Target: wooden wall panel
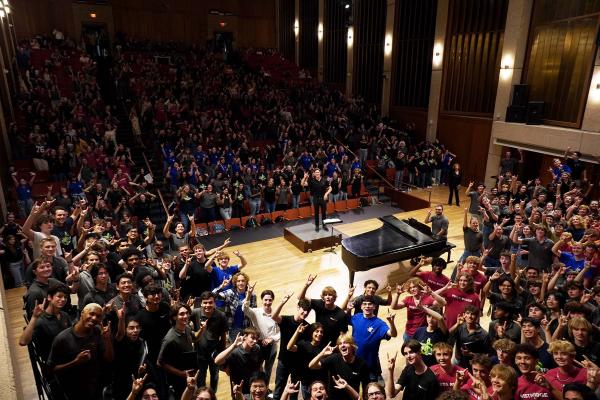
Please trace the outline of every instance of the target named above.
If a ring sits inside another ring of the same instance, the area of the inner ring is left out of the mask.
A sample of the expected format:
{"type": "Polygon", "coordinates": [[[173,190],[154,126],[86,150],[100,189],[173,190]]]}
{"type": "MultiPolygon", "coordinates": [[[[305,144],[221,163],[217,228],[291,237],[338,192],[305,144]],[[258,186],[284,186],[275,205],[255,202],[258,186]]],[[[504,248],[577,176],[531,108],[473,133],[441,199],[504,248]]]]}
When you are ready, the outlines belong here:
{"type": "Polygon", "coordinates": [[[450,150],[458,156],[457,161],[462,166],[464,184],[470,180],[484,181],[484,173],[485,171],[492,126],[492,120],[489,118],[484,118],[454,115],[440,115],[438,122],[438,128],[437,137],[440,142],[446,144],[450,150]]]}
{"type": "Polygon", "coordinates": [[[380,106],[383,82],[383,53],[386,20],[387,0],[354,0],[354,62],[353,93],[364,98],[368,102],[380,106]]]}
{"type": "Polygon", "coordinates": [[[317,33],[318,25],[318,0],[300,0],[299,6],[299,66],[307,69],[311,72],[312,76],[316,76],[318,63],[318,37],[317,33]]]}
{"type": "Polygon", "coordinates": [[[347,37],[346,14],[342,3],[337,0],[325,0],[323,30],[323,76],[324,82],[345,92],[346,75],[347,71],[347,37]]]}
{"type": "MultiPolygon", "coordinates": [[[[173,40],[204,44],[208,38],[212,38],[212,29],[210,35],[207,18],[210,10],[229,12],[240,21],[238,30],[234,33],[237,47],[275,47],[275,0],[205,0],[201,1],[193,0],[116,0],[110,2],[113,14],[114,29],[132,36],[164,41],[173,40]]],[[[38,33],[49,34],[54,27],[75,38],[81,27],[75,26],[72,0],[12,0],[16,31],[19,38],[28,38],[38,33]]]]}
{"type": "Polygon", "coordinates": [[[504,31],[508,6],[508,0],[450,0],[449,9],[448,24],[444,54],[444,69],[442,93],[440,110],[447,113],[476,115],[481,116],[492,116],[494,110],[502,50],[504,31]]]}
{"type": "Polygon", "coordinates": [[[525,75],[523,81],[530,85],[530,101],[544,101],[544,123],[579,128],[582,122],[594,60],[597,48],[596,44],[600,19],[600,0],[571,0],[568,8],[560,1],[537,0],[534,4],[534,8],[530,30],[528,48],[528,56],[525,65],[525,75]]]}
{"type": "Polygon", "coordinates": [[[437,0],[422,0],[418,1],[406,0],[396,0],[394,31],[394,51],[392,72],[392,88],[391,105],[395,106],[428,109],[432,64],[432,55],[436,22],[437,0]]]}
{"type": "Polygon", "coordinates": [[[279,7],[277,24],[278,24],[278,37],[279,52],[287,59],[291,61],[295,61],[295,36],[294,32],[295,10],[295,4],[294,0],[277,0],[279,7]]]}

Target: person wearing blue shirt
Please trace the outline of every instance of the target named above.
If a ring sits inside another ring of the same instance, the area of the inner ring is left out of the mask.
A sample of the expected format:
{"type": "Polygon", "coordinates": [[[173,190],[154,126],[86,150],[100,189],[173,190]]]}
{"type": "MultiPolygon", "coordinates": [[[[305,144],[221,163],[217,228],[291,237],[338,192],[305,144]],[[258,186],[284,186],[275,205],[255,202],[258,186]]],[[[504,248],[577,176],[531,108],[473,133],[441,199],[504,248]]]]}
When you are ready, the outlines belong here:
{"type": "MultiPolygon", "coordinates": [[[[211,290],[218,288],[226,280],[231,280],[234,275],[242,270],[247,265],[247,261],[240,252],[236,250],[233,252],[240,260],[240,265],[228,265],[230,261],[230,257],[226,252],[220,251],[214,253],[208,260],[206,264],[206,267],[209,271],[211,275],[211,290]],[[213,261],[216,257],[216,261],[213,266],[213,261]]],[[[216,302],[217,308],[223,308],[225,304],[224,301],[217,298],[216,302]]],[[[225,290],[234,288],[231,282],[222,289],[225,290]]]]}
{"type": "Polygon", "coordinates": [[[383,320],[379,318],[374,314],[375,306],[375,300],[373,296],[368,295],[363,297],[361,307],[363,313],[357,313],[352,316],[350,322],[353,328],[352,336],[358,348],[356,355],[364,360],[367,364],[369,368],[371,381],[382,381],[379,357],[379,352],[380,344],[383,339],[387,340],[398,335],[394,322],[395,314],[388,314],[387,318],[389,325],[383,320]]]}
{"type": "Polygon", "coordinates": [[[562,238],[556,242],[552,248],[552,252],[559,257],[559,261],[565,264],[567,270],[570,270],[578,272],[583,269],[586,261],[582,244],[578,242],[574,242],[571,247],[572,252],[569,252],[558,250],[565,245],[565,241],[562,238]]]}
{"type": "Polygon", "coordinates": [[[554,182],[558,182],[561,178],[562,174],[565,173],[572,174],[572,170],[571,169],[568,165],[564,164],[562,164],[560,159],[556,157],[553,161],[553,166],[548,170],[552,173],[554,182]]]}
{"type": "Polygon", "coordinates": [[[21,218],[27,218],[31,212],[33,207],[32,190],[32,186],[35,180],[36,174],[35,172],[30,172],[30,178],[29,182],[22,178],[17,181],[17,172],[13,172],[11,175],[13,181],[16,187],[17,201],[19,212],[21,218]]]}

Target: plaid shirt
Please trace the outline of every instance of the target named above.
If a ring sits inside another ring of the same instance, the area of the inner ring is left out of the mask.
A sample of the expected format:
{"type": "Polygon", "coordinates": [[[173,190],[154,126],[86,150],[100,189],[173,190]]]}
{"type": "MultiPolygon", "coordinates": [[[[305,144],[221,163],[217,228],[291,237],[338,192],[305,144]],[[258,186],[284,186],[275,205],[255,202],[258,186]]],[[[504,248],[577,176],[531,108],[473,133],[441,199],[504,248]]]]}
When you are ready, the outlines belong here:
{"type": "MultiPolygon", "coordinates": [[[[245,293],[242,299],[238,296],[239,293],[233,289],[229,289],[221,291],[218,288],[213,290],[213,291],[219,298],[225,302],[225,309],[224,311],[227,318],[230,329],[233,325],[234,316],[237,309],[242,311],[242,307],[245,297],[245,293]]],[[[257,307],[256,295],[252,294],[249,301],[249,307],[253,308],[257,307]]],[[[244,327],[252,326],[251,322],[249,318],[245,316],[244,319],[244,327]]]]}

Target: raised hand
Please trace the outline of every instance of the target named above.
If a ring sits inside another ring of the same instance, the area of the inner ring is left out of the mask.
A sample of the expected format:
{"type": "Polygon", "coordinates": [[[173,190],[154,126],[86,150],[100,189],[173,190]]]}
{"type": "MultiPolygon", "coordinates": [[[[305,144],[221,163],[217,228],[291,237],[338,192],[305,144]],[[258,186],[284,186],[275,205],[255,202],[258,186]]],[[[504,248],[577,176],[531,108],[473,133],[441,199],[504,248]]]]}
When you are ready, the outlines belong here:
{"type": "Polygon", "coordinates": [[[391,358],[389,353],[387,353],[387,356],[388,370],[392,371],[393,369],[394,371],[397,355],[397,350],[396,352],[391,358]]]}
{"type": "Polygon", "coordinates": [[[346,388],[348,385],[348,383],[342,378],[338,375],[332,375],[332,378],[334,382],[334,387],[341,390],[346,388]]]}
{"type": "Polygon", "coordinates": [[[107,325],[101,327],[101,333],[103,338],[106,339],[110,339],[111,335],[111,321],[109,321],[107,325]]]}
{"type": "Polygon", "coordinates": [[[309,274],[309,275],[306,282],[306,286],[310,286],[313,283],[317,276],[315,273],[314,277],[312,274],[309,274]]]}
{"type": "Polygon", "coordinates": [[[91,351],[89,350],[84,350],[77,354],[77,355],[74,361],[77,363],[75,364],[82,364],[87,362],[91,360],[91,351]]]}
{"type": "Polygon", "coordinates": [[[43,313],[46,308],[47,304],[47,299],[44,299],[42,303],[43,304],[39,304],[37,300],[35,301],[35,305],[34,307],[32,316],[36,318],[37,318],[43,313]]]}
{"type": "Polygon", "coordinates": [[[233,343],[235,347],[236,347],[240,346],[243,342],[243,335],[242,337],[241,333],[238,333],[233,343]]]}
{"type": "Polygon", "coordinates": [[[354,286],[350,286],[349,289],[348,294],[348,298],[352,298],[354,294],[355,288],[354,286]]]}
{"type": "Polygon", "coordinates": [[[288,301],[293,295],[293,292],[288,293],[283,296],[283,301],[284,303],[288,301]]]}
{"type": "Polygon", "coordinates": [[[125,317],[126,313],[126,303],[124,302],[122,306],[118,311],[117,309],[117,316],[119,320],[123,319],[125,317]]]}
{"type": "Polygon", "coordinates": [[[252,294],[257,283],[257,281],[256,280],[253,284],[249,284],[248,287],[248,297],[252,294]]]}
{"type": "Polygon", "coordinates": [[[391,313],[388,313],[386,317],[387,321],[392,325],[394,324],[395,314],[391,313]]]}
{"type": "Polygon", "coordinates": [[[140,392],[148,375],[147,374],[143,374],[145,375],[141,378],[133,379],[132,384],[132,390],[131,388],[132,393],[136,394],[140,392]]]}
{"type": "Polygon", "coordinates": [[[335,351],[336,347],[337,346],[331,346],[331,342],[329,342],[327,346],[323,349],[321,353],[324,355],[322,356],[327,356],[331,354],[335,351]]]}
{"type": "Polygon", "coordinates": [[[298,393],[300,389],[300,381],[293,383],[291,380],[291,376],[292,375],[288,376],[288,379],[285,391],[289,394],[296,393],[298,393]]]}
{"type": "Polygon", "coordinates": [[[234,394],[238,394],[239,392],[240,396],[242,394],[243,382],[245,381],[241,380],[239,384],[234,384],[232,390],[234,394]]]}

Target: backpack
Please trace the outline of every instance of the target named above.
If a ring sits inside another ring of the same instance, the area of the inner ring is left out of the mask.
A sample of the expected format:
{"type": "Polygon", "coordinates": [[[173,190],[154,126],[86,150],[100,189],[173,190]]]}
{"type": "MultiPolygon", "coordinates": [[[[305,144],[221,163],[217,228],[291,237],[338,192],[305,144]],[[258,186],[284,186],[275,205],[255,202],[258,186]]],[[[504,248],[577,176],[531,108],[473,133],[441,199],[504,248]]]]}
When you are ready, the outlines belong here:
{"type": "Polygon", "coordinates": [[[256,228],[258,225],[255,218],[253,216],[246,221],[245,227],[248,228],[256,228]]]}
{"type": "Polygon", "coordinates": [[[213,225],[214,233],[216,234],[221,233],[225,231],[225,226],[222,224],[216,223],[213,225]]]}

